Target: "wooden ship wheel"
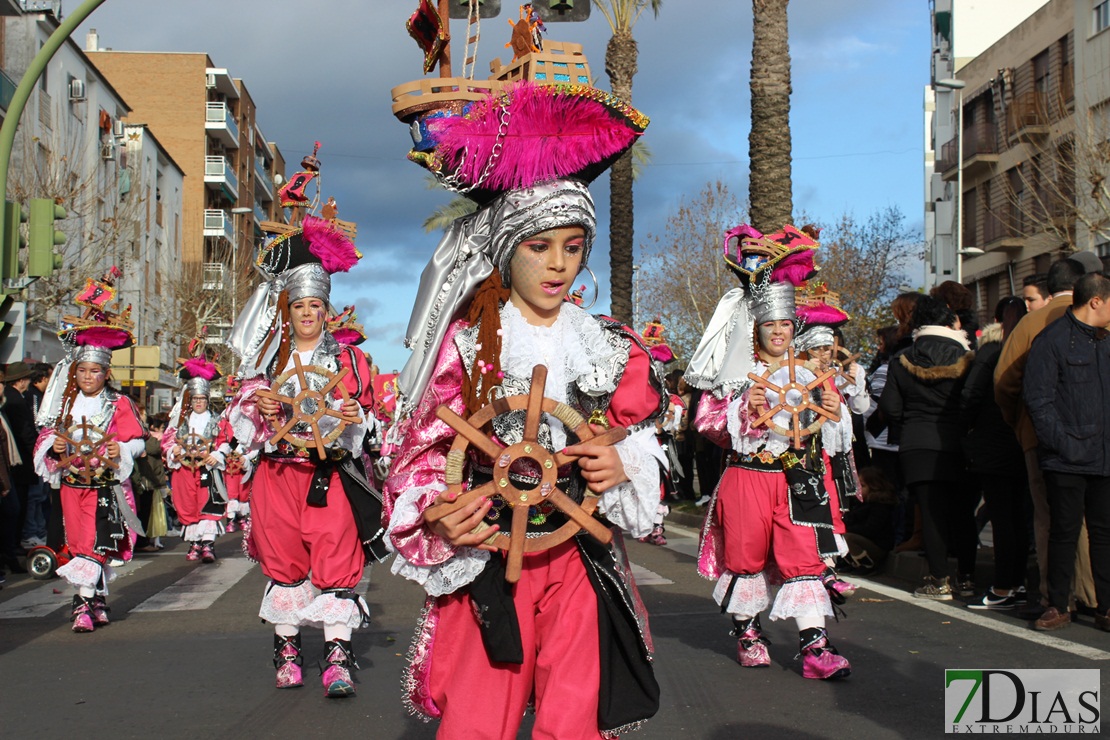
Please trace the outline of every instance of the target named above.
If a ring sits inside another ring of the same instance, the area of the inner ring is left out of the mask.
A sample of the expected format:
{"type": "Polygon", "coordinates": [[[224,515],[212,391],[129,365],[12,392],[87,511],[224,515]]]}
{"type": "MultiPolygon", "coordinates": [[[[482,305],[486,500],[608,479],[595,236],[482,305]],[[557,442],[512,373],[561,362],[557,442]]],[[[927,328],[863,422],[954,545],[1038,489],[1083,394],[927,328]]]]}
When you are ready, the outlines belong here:
{"type": "Polygon", "coordinates": [[[243,455],[233,451],[226,456],[224,467],[224,473],[228,475],[238,475],[244,472],[243,455]]]}
{"type": "Polygon", "coordinates": [[[86,485],[90,485],[96,477],[103,475],[109,469],[118,470],[118,463],[107,455],[104,449],[108,443],[115,440],[115,435],[105,431],[88,422],[87,417],[82,416],[81,422],[66,429],[56,431],[57,437],[63,439],[67,445],[67,452],[58,460],[61,466],[80,478],[86,485]]]}
{"type": "Polygon", "coordinates": [[[839,421],[839,414],[833,414],[812,402],[812,393],[837,373],[834,368],[821,372],[814,363],[797,358],[792,346],[784,358],[768,366],[762,374],[749,373],[748,377],[756,384],[779,395],[777,403],[768,406],[760,416],[752,422],[753,426],[766,426],[777,434],[790,438],[794,448],[801,448],[803,439],[815,433],[826,420],[839,421]],[[781,368],[788,368],[788,382],[779,387],[769,379],[781,368]],[[776,424],[772,418],[780,412],[790,413],[792,422],[789,428],[776,424]],[[798,368],[805,368],[816,377],[806,384],[798,380],[798,368]],[[801,423],[801,413],[808,410],[818,414],[813,422],[803,427],[801,423]],[[793,392],[797,394],[798,401],[791,401],[788,395],[793,392]]]}
{"type": "Polygon", "coordinates": [[[292,353],[294,367],[283,372],[275,378],[270,388],[256,391],[258,395],[291,406],[292,414],[288,421],[274,433],[269,442],[275,444],[284,439],[297,448],[315,447],[321,461],[327,458],[326,446],[337,440],[348,424],[360,422],[359,417],[349,417],[329,407],[328,397],[332,390],[338,388],[344,403],[351,399],[346,387],[341,382],[350,370],[343,366],[338,373],[332,373],[329,369],[316,365],[302,365],[297,354],[292,353]],[[294,398],[280,394],[280,387],[296,375],[301,390],[294,398]],[[328,434],[321,434],[320,422],[326,415],[339,421],[337,426],[328,434]],[[326,379],[325,385],[320,390],[312,390],[308,382],[307,373],[315,374],[326,379]],[[311,439],[301,438],[290,433],[297,424],[305,424],[311,431],[311,439]]]}
{"type": "Polygon", "coordinates": [[[860,353],[852,353],[845,347],[840,344],[839,338],[835,338],[833,343],[831,367],[835,370],[837,380],[842,379],[849,385],[855,385],[856,380],[848,371],[851,365],[857,361],[861,355],[860,353]]]}
{"type": "Polygon", "coordinates": [[[177,444],[181,447],[183,452],[179,460],[182,466],[191,470],[196,470],[202,467],[205,461],[211,453],[211,447],[210,440],[194,432],[189,432],[176,440],[177,444]]]}
{"type": "MultiPolygon", "coordinates": [[[[600,498],[587,490],[582,504],[578,504],[557,486],[559,468],[578,459],[564,451],[552,453],[538,443],[541,414],[545,412],[556,418],[581,441],[607,447],[627,437],[627,429],[615,427],[596,435],[584,417],[571,407],[543,396],[547,373],[545,365],[534,367],[529,394],[496,399],[466,420],[443,405],[435,413],[458,433],[447,456],[445,475],[447,490],[424,513],[425,520],[433,523],[486,495],[500,495],[512,510],[511,533],[496,532],[484,543],[509,552],[505,580],[515,583],[520,579],[524,552],[544,551],[564,542],[583,530],[606,545],[612,540],[612,532],[593,516],[600,498]],[[518,443],[505,447],[481,430],[497,415],[521,409],[526,411],[523,438],[518,443]],[[557,530],[534,537],[526,537],[530,506],[548,502],[569,519],[557,530]],[[472,446],[491,460],[494,479],[470,490],[464,490],[464,470],[468,448],[472,446]],[[516,462],[526,460],[541,472],[540,484],[531,490],[523,490],[514,485],[509,473],[516,462]]],[[[475,531],[484,530],[489,526],[483,522],[475,531]]]]}

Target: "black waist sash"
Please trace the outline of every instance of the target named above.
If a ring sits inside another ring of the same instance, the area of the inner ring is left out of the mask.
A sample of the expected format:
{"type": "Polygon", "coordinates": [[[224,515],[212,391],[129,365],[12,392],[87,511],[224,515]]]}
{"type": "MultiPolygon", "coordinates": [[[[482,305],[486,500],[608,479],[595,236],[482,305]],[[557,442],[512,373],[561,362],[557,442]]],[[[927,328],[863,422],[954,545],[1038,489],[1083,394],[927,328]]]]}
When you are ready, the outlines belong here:
{"type": "Polygon", "coordinates": [[[366,557],[380,562],[385,560],[389,554],[385,542],[385,528],[382,523],[383,505],[381,495],[370,483],[362,464],[361,457],[356,458],[347,451],[332,450],[327,459],[321,460],[316,457],[297,461],[309,462],[315,466],[306,501],[309,507],[326,507],[332,474],[338,473],[343,491],[349,502],[361,543],[366,557]]]}

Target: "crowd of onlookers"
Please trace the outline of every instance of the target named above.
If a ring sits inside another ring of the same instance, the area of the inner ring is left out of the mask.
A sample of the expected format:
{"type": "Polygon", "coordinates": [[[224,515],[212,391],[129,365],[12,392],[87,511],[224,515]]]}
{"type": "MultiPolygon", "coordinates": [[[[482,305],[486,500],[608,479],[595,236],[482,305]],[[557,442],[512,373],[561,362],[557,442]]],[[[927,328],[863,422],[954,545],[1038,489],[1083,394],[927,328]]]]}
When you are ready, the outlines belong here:
{"type": "MultiPolygon", "coordinates": [[[[1025,279],[1021,296],[1004,297],[992,309],[991,321],[980,327],[976,298],[964,285],[948,280],[926,293],[901,293],[890,306],[896,323],[877,330],[877,351],[867,371],[871,408],[854,417],[856,463],[862,496],[844,516],[849,554],[838,563],[842,571],[869,574],[882,569],[891,552],[922,553],[928,574],[913,595],[936,600],[967,599],[970,609],[1015,610],[1044,631],[1066,626],[1082,611],[1094,612],[1096,626],[1110,631],[1110,370],[1110,283],[1096,254],[1081,251],[1056,261],[1047,272],[1025,279]],[[993,546],[993,572],[988,583],[976,581],[977,552],[985,541],[993,546]]],[[[679,370],[667,375],[669,390],[687,411],[669,441],[679,462],[671,500],[707,504],[720,476],[722,450],[699,436],[690,420],[701,392],[686,386],[679,370]]]]}

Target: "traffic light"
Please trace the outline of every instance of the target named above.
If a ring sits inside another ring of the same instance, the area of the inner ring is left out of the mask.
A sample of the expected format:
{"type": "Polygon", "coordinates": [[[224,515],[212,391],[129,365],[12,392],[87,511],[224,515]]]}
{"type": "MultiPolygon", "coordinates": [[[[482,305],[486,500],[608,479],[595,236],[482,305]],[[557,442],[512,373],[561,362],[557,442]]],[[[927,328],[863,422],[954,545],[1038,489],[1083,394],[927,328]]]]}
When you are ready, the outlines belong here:
{"type": "Polygon", "coordinates": [[[4,206],[4,231],[0,248],[0,279],[14,279],[19,277],[19,250],[26,245],[26,239],[22,234],[20,226],[28,220],[27,212],[18,204],[5,201],[4,206]]]}
{"type": "Polygon", "coordinates": [[[541,20],[546,23],[555,22],[573,22],[584,21],[589,19],[592,0],[534,0],[533,6],[541,20]]]}
{"type": "Polygon", "coordinates": [[[63,256],[54,252],[54,247],[65,243],[66,235],[55,228],[55,220],[64,219],[67,215],[65,208],[57,204],[51,199],[31,199],[30,204],[27,273],[29,277],[48,277],[63,264],[63,256]]]}
{"type": "MultiPolygon", "coordinates": [[[[495,17],[499,14],[501,7],[501,0],[477,0],[479,15],[480,18],[485,19],[495,17]]],[[[449,17],[453,19],[465,19],[469,18],[469,0],[450,0],[449,11],[449,17]]]]}

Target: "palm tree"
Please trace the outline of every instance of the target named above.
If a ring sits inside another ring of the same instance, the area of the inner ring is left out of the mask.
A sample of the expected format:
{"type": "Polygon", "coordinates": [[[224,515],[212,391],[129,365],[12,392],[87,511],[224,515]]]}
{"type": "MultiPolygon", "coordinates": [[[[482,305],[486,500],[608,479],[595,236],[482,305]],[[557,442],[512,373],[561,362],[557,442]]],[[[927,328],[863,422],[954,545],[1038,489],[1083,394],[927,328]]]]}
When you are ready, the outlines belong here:
{"type": "MultiPolygon", "coordinates": [[[[633,155],[627,152],[613,164],[610,173],[610,260],[611,316],[626,325],[632,323],[633,261],[633,228],[634,222],[633,199],[633,155]]],[[[656,18],[663,0],[592,0],[595,7],[603,14],[613,33],[606,48],[605,65],[612,93],[631,105],[633,78],[637,71],[638,47],[631,31],[644,10],[650,6],[656,18]]]]}
{"type": "Polygon", "coordinates": [[[751,97],[751,127],[749,137],[750,179],[750,217],[753,226],[765,233],[773,233],[792,220],[791,139],[789,124],[791,80],[787,14],[788,0],[752,0],[754,33],[750,83],[751,97]]]}

